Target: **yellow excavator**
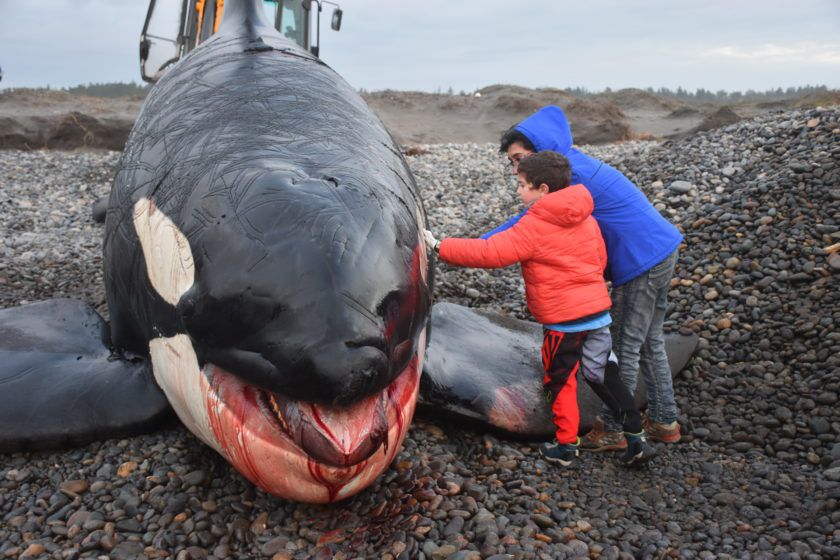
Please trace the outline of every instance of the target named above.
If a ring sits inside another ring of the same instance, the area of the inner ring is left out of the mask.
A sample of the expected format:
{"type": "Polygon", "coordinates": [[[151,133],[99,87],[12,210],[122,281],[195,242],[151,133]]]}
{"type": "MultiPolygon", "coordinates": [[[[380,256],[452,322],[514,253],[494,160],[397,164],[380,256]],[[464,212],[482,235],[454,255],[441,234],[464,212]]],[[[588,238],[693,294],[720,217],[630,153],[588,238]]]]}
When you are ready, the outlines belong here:
{"type": "MultiPolygon", "coordinates": [[[[141,76],[144,81],[152,83],[157,81],[171,66],[217,31],[224,11],[224,0],[150,0],[140,42],[140,60],[141,76]]],[[[337,32],[340,28],[343,13],[339,5],[325,0],[263,0],[263,6],[270,20],[281,34],[316,55],[320,56],[320,15],[325,4],[334,6],[330,27],[337,32]],[[315,41],[310,40],[313,27],[315,31],[315,41]]]]}

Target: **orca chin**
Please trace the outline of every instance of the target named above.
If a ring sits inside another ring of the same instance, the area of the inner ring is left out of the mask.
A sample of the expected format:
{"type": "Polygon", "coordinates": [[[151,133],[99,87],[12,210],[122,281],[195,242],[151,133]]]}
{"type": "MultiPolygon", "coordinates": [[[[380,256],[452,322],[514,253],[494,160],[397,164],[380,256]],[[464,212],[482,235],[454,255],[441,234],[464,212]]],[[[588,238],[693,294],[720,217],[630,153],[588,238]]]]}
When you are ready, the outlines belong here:
{"type": "MultiPolygon", "coordinates": [[[[212,364],[207,364],[202,372],[206,382],[206,410],[214,446],[242,475],[267,492],[295,500],[319,503],[329,503],[349,497],[367,487],[393,460],[401,446],[413,416],[418,393],[423,356],[421,350],[387,388],[352,405],[340,407],[300,401],[263,390],[212,364]]],[[[418,347],[425,349],[425,332],[418,347]]]]}

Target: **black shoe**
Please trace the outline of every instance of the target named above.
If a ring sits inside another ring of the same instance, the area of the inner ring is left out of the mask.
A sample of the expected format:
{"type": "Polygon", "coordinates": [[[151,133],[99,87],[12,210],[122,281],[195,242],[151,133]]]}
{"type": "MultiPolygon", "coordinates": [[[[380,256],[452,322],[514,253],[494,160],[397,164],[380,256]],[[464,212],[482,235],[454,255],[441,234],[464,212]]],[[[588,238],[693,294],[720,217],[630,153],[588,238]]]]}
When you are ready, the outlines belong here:
{"type": "Polygon", "coordinates": [[[648,442],[644,432],[633,434],[625,432],[624,434],[627,441],[627,448],[622,456],[621,460],[622,466],[634,468],[641,467],[647,464],[656,454],[656,449],[648,442]]]}
{"type": "Polygon", "coordinates": [[[573,461],[578,455],[578,441],[574,444],[543,443],[540,447],[540,453],[549,461],[567,467],[571,465],[573,461]]]}

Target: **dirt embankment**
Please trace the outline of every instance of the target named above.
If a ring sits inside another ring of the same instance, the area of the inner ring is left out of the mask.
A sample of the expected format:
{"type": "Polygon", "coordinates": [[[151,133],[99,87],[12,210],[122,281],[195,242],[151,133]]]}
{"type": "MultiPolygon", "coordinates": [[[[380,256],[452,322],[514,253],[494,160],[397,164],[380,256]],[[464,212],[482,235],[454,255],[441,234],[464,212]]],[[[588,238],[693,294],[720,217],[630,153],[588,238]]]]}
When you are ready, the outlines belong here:
{"type": "Polygon", "coordinates": [[[0,149],[62,149],[93,148],[121,150],[127,138],[143,100],[137,97],[111,98],[100,98],[80,96],[55,91],[22,89],[0,92],[0,149]]]}
{"type": "Polygon", "coordinates": [[[577,98],[561,90],[549,89],[534,90],[516,86],[497,85],[485,88],[472,95],[447,95],[412,92],[385,91],[366,94],[365,99],[401,144],[467,143],[472,142],[496,142],[504,131],[543,106],[554,104],[563,107],[569,117],[578,143],[603,143],[629,139],[632,135],[624,114],[618,106],[610,102],[577,98]]]}
{"type": "MultiPolygon", "coordinates": [[[[743,104],[727,107],[713,104],[687,103],[636,89],[628,89],[585,97],[577,97],[563,90],[549,88],[533,89],[508,85],[493,85],[469,95],[436,94],[387,90],[363,94],[366,101],[379,116],[400,144],[475,143],[496,142],[504,131],[541,107],[552,104],[562,106],[568,115],[577,144],[602,144],[638,138],[647,139],[682,136],[728,124],[759,113],[804,105],[840,103],[840,92],[829,92],[831,99],[793,99],[769,103],[743,104]]],[[[57,91],[24,89],[0,91],[0,149],[76,149],[81,148],[121,150],[143,102],[139,96],[108,99],[80,96],[57,91]]]]}

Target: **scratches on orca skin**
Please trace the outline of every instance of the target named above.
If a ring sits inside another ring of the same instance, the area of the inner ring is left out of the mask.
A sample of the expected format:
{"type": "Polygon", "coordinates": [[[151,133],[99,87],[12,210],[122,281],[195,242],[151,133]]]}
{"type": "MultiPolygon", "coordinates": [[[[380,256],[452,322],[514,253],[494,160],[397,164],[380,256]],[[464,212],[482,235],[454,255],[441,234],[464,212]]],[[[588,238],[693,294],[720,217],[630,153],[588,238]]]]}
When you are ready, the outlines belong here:
{"type": "Polygon", "coordinates": [[[219,221],[223,216],[219,218],[214,217],[206,208],[197,208],[192,211],[192,216],[197,225],[197,226],[187,233],[187,238],[192,240],[199,236],[201,231],[210,225],[219,221]]]}
{"type": "Polygon", "coordinates": [[[343,291],[340,292],[347,304],[363,316],[370,320],[376,327],[381,327],[381,321],[376,315],[368,310],[362,303],[357,300],[349,293],[343,291]]]}
{"type": "Polygon", "coordinates": [[[261,256],[248,266],[247,270],[249,273],[253,271],[258,265],[268,257],[268,253],[264,252],[261,256]]]}
{"type": "Polygon", "coordinates": [[[258,37],[251,41],[248,45],[243,52],[261,52],[275,50],[271,46],[267,44],[263,41],[262,37],[258,37]]]}
{"type": "Polygon", "coordinates": [[[342,229],[344,225],[339,224],[333,234],[331,241],[331,246],[340,246],[341,250],[337,258],[337,263],[341,263],[342,260],[347,251],[348,240],[346,235],[342,239],[338,239],[338,234],[342,229]]]}
{"type": "Polygon", "coordinates": [[[0,385],[13,382],[24,377],[30,373],[36,370],[34,367],[28,367],[13,375],[0,379],[0,385]]]}
{"type": "Polygon", "coordinates": [[[402,159],[402,154],[392,145],[388,143],[384,142],[380,142],[382,146],[389,150],[390,151],[400,159],[402,159]]]}

